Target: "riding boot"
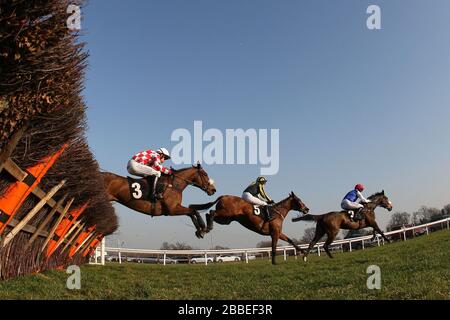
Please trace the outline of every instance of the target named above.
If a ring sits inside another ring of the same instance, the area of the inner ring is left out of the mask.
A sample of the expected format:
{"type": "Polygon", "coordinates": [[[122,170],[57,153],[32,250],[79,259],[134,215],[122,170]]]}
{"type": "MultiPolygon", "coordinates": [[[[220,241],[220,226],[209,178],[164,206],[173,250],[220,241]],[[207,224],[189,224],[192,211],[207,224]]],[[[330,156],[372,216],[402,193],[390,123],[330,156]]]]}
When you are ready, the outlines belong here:
{"type": "Polygon", "coordinates": [[[354,217],[355,222],[356,221],[363,220],[364,218],[363,214],[362,213],[363,208],[360,208],[356,213],[354,217]]]}
{"type": "Polygon", "coordinates": [[[269,221],[272,219],[271,210],[270,211],[271,205],[268,205],[264,207],[265,217],[266,219],[264,220],[269,221]]]}
{"type": "Polygon", "coordinates": [[[157,187],[158,177],[156,176],[154,176],[153,187],[152,191],[152,195],[153,199],[161,199],[162,197],[163,196],[159,193],[157,193],[157,187]]]}

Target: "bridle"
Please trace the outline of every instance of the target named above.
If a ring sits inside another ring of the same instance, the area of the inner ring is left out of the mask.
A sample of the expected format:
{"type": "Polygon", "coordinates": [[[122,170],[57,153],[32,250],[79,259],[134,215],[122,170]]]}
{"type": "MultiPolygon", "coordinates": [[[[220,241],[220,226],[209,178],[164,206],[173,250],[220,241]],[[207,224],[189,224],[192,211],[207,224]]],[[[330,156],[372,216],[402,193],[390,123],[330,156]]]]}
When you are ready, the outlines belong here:
{"type": "Polygon", "coordinates": [[[285,218],[286,220],[287,215],[285,216],[279,212],[278,208],[277,208],[274,206],[281,204],[279,203],[275,204],[272,208],[272,209],[274,213],[282,218],[282,222],[284,222],[285,218]]]}
{"type": "Polygon", "coordinates": [[[202,168],[197,167],[197,174],[200,178],[201,182],[201,184],[196,183],[194,180],[189,180],[182,177],[178,175],[174,174],[171,175],[175,178],[177,178],[185,182],[189,185],[196,187],[204,191],[204,192],[208,192],[207,187],[204,187],[204,185],[210,185],[210,183],[204,179],[207,179],[200,173],[200,169],[202,168]]]}

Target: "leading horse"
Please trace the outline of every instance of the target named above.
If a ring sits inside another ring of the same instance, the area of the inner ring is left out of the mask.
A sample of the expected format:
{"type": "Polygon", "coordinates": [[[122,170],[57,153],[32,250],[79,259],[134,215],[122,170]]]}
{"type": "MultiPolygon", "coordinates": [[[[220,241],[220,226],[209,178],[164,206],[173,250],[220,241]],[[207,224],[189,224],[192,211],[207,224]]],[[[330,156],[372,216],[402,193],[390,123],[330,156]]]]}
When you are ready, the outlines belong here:
{"type": "Polygon", "coordinates": [[[297,244],[282,232],[283,223],[288,213],[292,210],[298,211],[306,214],[310,211],[303,202],[291,191],[289,197],[273,205],[271,209],[274,217],[271,221],[266,221],[259,215],[255,215],[253,205],[238,197],[229,195],[222,196],[213,202],[201,205],[192,205],[189,207],[198,210],[206,210],[217,204],[215,210],[211,210],[206,216],[208,224],[207,233],[213,229],[213,221],[223,225],[227,225],[235,220],[248,229],[265,236],[271,236],[272,242],[272,264],[276,265],[276,248],[279,239],[287,242],[295,247],[300,252],[304,252],[297,244]]]}
{"type": "MultiPolygon", "coordinates": [[[[182,193],[189,185],[194,186],[204,191],[210,196],[216,193],[214,182],[208,175],[199,163],[198,164],[194,166],[178,170],[173,170],[173,174],[169,175],[162,175],[158,182],[164,186],[163,198],[155,203],[153,203],[147,199],[142,199],[138,200],[133,197],[129,182],[127,178],[108,172],[102,172],[102,174],[110,201],[115,201],[129,208],[142,213],[153,216],[175,216],[186,215],[190,217],[197,230],[195,234],[199,238],[203,238],[205,231],[205,224],[197,210],[182,206],[182,193]]],[[[143,179],[139,181],[146,186],[148,185],[147,179],[143,179]]]]}
{"type": "Polygon", "coordinates": [[[341,229],[353,230],[357,230],[369,227],[373,227],[373,235],[375,238],[377,232],[388,242],[390,242],[379,227],[375,219],[375,209],[380,206],[392,212],[393,208],[392,203],[390,202],[384,191],[375,194],[367,198],[372,201],[364,205],[362,212],[364,219],[357,221],[351,221],[346,211],[336,212],[332,212],[321,215],[311,215],[309,214],[292,220],[293,222],[300,221],[316,221],[316,226],[315,235],[304,255],[303,259],[306,261],[308,255],[311,250],[322,237],[327,233],[327,239],[325,242],[323,247],[329,257],[333,258],[329,250],[329,247],[334,240],[341,229]]]}

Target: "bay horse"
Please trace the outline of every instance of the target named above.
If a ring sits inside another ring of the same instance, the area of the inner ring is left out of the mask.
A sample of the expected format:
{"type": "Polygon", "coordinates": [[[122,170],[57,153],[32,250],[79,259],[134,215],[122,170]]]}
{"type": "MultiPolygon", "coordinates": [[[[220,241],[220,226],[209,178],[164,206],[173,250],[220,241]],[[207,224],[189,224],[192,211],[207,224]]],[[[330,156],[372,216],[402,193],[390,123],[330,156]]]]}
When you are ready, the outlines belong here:
{"type": "Polygon", "coordinates": [[[375,209],[380,206],[392,212],[393,208],[392,203],[390,202],[384,191],[375,194],[367,198],[372,201],[364,205],[364,207],[360,213],[365,217],[361,220],[357,221],[350,220],[348,212],[344,211],[336,212],[332,212],[320,215],[314,215],[308,214],[291,220],[294,222],[299,221],[316,221],[316,226],[315,235],[303,257],[304,261],[306,261],[308,255],[311,250],[326,233],[327,237],[323,247],[329,257],[333,258],[329,250],[329,247],[334,240],[341,229],[353,230],[357,230],[369,227],[373,227],[373,237],[375,238],[377,232],[388,242],[390,242],[379,227],[375,219],[375,209]]]}
{"type": "Polygon", "coordinates": [[[291,191],[289,197],[273,205],[272,210],[273,219],[270,221],[266,221],[259,215],[255,215],[253,205],[239,197],[228,195],[219,197],[216,201],[201,205],[192,205],[189,207],[199,210],[206,210],[217,204],[215,210],[211,210],[206,216],[208,225],[207,232],[210,232],[213,228],[213,221],[223,225],[229,225],[232,221],[236,221],[248,229],[264,236],[271,236],[272,242],[272,264],[276,265],[276,251],[278,240],[280,239],[287,242],[295,247],[299,252],[303,253],[303,250],[294,242],[282,232],[283,223],[288,213],[293,210],[307,214],[309,210],[303,202],[291,191]]]}
{"type": "MultiPolygon", "coordinates": [[[[129,208],[142,213],[153,216],[175,216],[186,215],[190,217],[196,229],[196,236],[202,239],[205,232],[205,224],[201,216],[198,211],[193,209],[182,206],[182,194],[188,185],[194,186],[202,190],[211,196],[217,192],[213,181],[199,163],[197,165],[178,170],[173,170],[173,174],[169,175],[162,175],[157,184],[163,184],[165,188],[162,199],[154,203],[145,198],[138,200],[133,198],[128,179],[124,177],[108,172],[101,172],[103,177],[108,195],[110,201],[115,201],[129,208]]],[[[138,182],[148,187],[148,182],[145,177],[138,182]]]]}

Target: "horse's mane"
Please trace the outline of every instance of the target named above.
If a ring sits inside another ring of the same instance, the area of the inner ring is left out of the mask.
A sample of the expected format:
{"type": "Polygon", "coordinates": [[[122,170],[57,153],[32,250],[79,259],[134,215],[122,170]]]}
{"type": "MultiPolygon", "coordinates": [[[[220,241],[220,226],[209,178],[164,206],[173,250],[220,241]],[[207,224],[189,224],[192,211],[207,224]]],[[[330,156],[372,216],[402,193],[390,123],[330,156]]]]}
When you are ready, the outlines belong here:
{"type": "Polygon", "coordinates": [[[382,192],[378,192],[368,197],[369,200],[371,200],[377,197],[382,196],[385,194],[382,192]]]}
{"type": "Polygon", "coordinates": [[[290,195],[284,199],[280,201],[275,203],[274,205],[280,205],[290,199],[291,196],[290,195]]]}
{"type": "Polygon", "coordinates": [[[190,169],[194,168],[192,166],[188,167],[179,169],[174,169],[175,174],[176,173],[179,172],[183,172],[189,169],[190,169]]]}

